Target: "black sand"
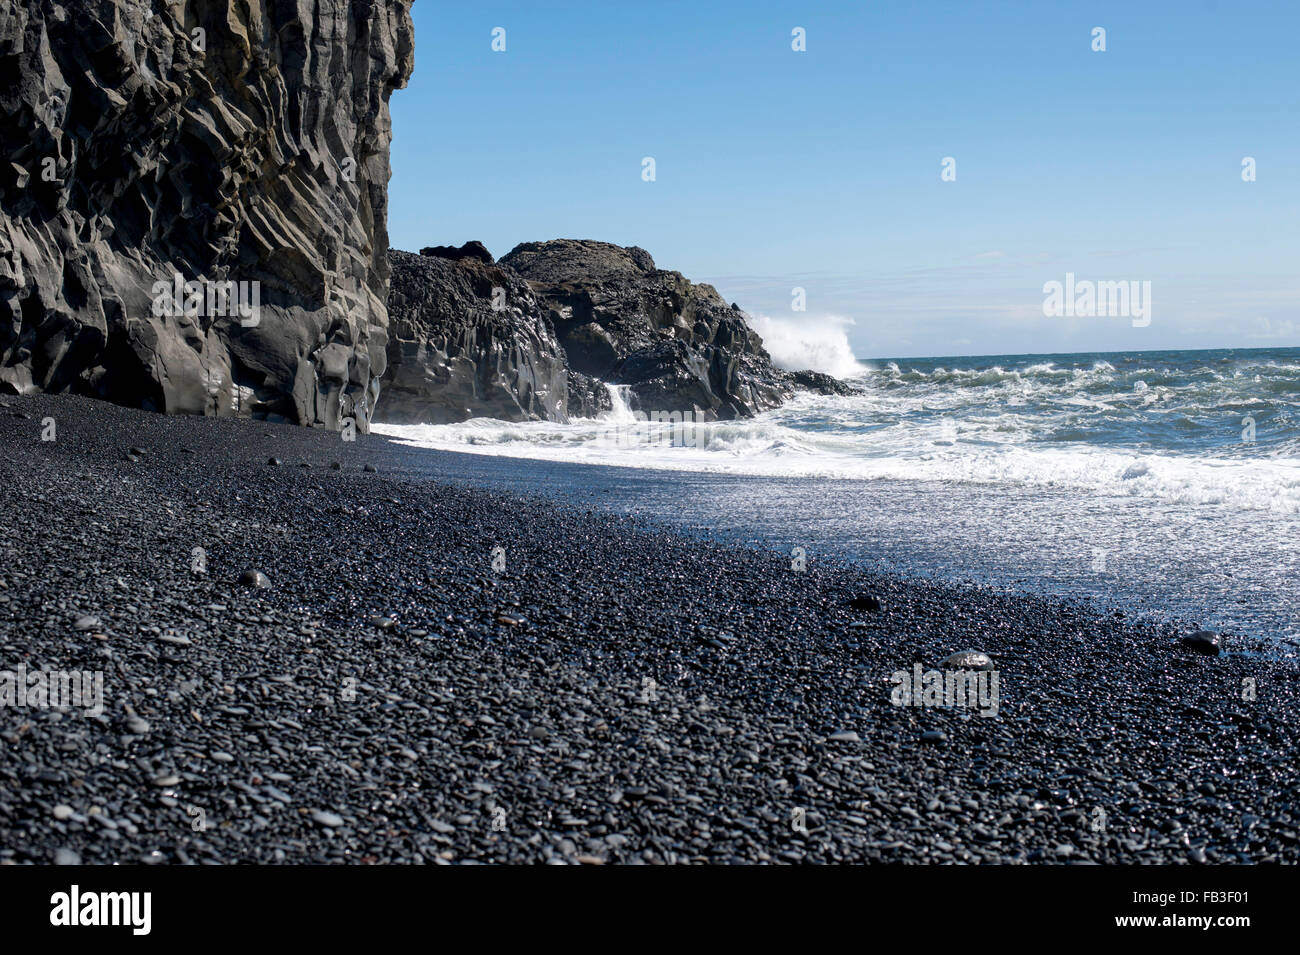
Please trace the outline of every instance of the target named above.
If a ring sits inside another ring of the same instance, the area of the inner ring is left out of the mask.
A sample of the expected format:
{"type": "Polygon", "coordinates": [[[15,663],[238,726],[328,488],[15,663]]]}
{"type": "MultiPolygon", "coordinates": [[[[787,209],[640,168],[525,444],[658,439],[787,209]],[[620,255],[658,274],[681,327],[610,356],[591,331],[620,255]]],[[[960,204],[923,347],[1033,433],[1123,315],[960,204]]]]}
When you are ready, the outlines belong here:
{"type": "Polygon", "coordinates": [[[574,507],[454,485],[461,457],[403,448],[374,435],[345,444],[337,434],[259,422],[164,417],[68,397],[5,398],[0,409],[0,477],[6,487],[0,537],[0,670],[103,670],[106,708],[100,717],[33,707],[0,706],[0,862],[733,862],[1297,862],[1298,684],[1294,667],[1239,636],[1216,658],[1181,648],[1176,631],[1042,599],[889,578],[815,561],[799,574],[785,555],[714,544],[574,507]],[[999,675],[999,715],[892,705],[888,675],[971,647],[991,654],[999,675]],[[266,573],[269,590],[236,583],[246,568],[266,573]],[[853,610],[845,602],[870,594],[882,610],[853,610]],[[57,441],[40,441],[45,417],[55,418],[57,441]],[[206,572],[192,573],[193,548],[203,547],[206,572]],[[493,548],[505,548],[505,569],[493,571],[493,548]]]}

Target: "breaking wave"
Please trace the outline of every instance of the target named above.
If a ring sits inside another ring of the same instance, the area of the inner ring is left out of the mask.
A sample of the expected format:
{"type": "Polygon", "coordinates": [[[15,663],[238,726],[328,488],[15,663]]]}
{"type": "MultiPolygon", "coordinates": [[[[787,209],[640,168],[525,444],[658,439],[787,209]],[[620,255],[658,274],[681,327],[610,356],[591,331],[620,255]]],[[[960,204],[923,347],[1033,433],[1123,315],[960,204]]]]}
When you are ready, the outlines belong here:
{"type": "MultiPolygon", "coordinates": [[[[1001,356],[991,359],[897,360],[871,369],[853,361],[860,393],[838,398],[802,393],[783,407],[747,420],[694,423],[687,427],[634,421],[621,399],[614,413],[593,421],[513,423],[483,419],[442,426],[375,425],[375,430],[417,447],[629,467],[828,479],[875,479],[1011,485],[1078,490],[1094,495],[1138,496],[1170,501],[1300,515],[1300,362],[1294,349],[1247,352],[1146,353],[1100,356],[1001,356]]],[[[792,362],[821,370],[838,366],[838,338],[790,334],[770,336],[787,362],[792,355],[823,361],[792,362]]]]}
{"type": "Polygon", "coordinates": [[[855,378],[865,371],[854,355],[845,328],[852,324],[852,320],[834,316],[810,316],[799,312],[797,318],[779,319],[764,315],[749,316],[749,323],[760,336],[774,364],[783,369],[792,371],[811,370],[831,375],[838,378],[855,378]]]}

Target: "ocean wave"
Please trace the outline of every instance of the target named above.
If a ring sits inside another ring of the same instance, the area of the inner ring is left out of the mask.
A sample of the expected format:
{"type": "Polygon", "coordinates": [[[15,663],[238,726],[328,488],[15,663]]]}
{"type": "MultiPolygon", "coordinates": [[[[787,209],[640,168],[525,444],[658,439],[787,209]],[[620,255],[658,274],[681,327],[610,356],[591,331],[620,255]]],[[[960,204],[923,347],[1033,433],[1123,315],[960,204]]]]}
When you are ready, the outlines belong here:
{"type": "Polygon", "coordinates": [[[749,323],[762,338],[764,347],[777,367],[792,371],[810,370],[827,374],[843,379],[856,378],[868,372],[854,356],[845,328],[853,324],[851,319],[831,315],[815,316],[802,314],[797,318],[777,318],[761,314],[748,317],[749,323]]]}
{"type": "Polygon", "coordinates": [[[782,407],[752,419],[696,424],[683,441],[662,423],[633,430],[624,387],[610,387],[615,410],[597,421],[511,423],[479,420],[444,426],[375,426],[375,430],[410,444],[438,449],[628,467],[832,479],[887,479],[1070,488],[1100,496],[1119,495],[1292,514],[1300,512],[1300,390],[1288,376],[1300,366],[1287,356],[1230,356],[1217,362],[1218,372],[1202,356],[1182,363],[1154,353],[1110,358],[970,360],[858,363],[860,393],[836,397],[802,392],[782,407]],[[1242,367],[1277,369],[1268,376],[1233,377],[1231,370],[1242,367]]]}
{"type": "Polygon", "coordinates": [[[1086,447],[990,445],[959,429],[929,429],[924,436],[914,434],[909,454],[865,456],[844,435],[805,436],[770,423],[711,423],[700,427],[688,446],[673,446],[663,435],[631,438],[607,436],[602,440],[591,428],[541,434],[538,424],[497,423],[494,427],[458,425],[430,426],[375,425],[374,430],[410,445],[442,450],[636,468],[829,479],[894,480],[1010,485],[1088,491],[1098,495],[1142,496],[1169,502],[1209,504],[1300,515],[1300,459],[1213,460],[1156,454],[1135,455],[1086,447]]]}

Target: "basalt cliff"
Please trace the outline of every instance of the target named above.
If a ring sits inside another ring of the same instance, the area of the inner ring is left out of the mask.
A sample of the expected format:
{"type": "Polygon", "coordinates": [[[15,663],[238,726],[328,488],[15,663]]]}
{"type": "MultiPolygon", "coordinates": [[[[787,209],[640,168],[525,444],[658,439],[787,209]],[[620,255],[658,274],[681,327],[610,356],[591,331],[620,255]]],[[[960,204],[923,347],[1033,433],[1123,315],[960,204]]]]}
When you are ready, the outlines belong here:
{"type": "Polygon", "coordinates": [[[413,66],[413,33],[407,0],[5,0],[0,12],[0,391],[68,390],[169,413],[240,414],[332,427],[350,415],[364,431],[376,405],[387,356],[387,193],[390,137],[389,95],[407,82],[413,66]],[[230,290],[245,292],[239,311],[228,307],[230,290]]]}

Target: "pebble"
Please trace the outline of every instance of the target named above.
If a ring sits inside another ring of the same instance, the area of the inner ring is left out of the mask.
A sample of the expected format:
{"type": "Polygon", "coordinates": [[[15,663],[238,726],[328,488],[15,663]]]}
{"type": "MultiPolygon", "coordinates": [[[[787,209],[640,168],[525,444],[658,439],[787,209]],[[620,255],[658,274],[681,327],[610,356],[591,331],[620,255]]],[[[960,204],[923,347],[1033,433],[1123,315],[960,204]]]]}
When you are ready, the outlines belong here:
{"type": "Polygon", "coordinates": [[[964,650],[952,654],[943,661],[943,668],[955,670],[961,669],[968,670],[991,670],[994,665],[992,660],[986,653],[975,650],[964,650]]]}
{"type": "Polygon", "coordinates": [[[1206,655],[1218,655],[1221,651],[1221,635],[1211,631],[1202,630],[1183,637],[1182,645],[1198,653],[1206,655]]]}
{"type": "Polygon", "coordinates": [[[72,850],[67,848],[61,848],[56,851],[54,858],[54,865],[63,866],[77,866],[82,864],[82,860],[79,854],[72,850]]]}
{"type": "Polygon", "coordinates": [[[249,568],[244,570],[240,575],[238,579],[238,583],[244,586],[260,589],[266,589],[271,587],[271,581],[264,573],[256,569],[249,568]]]}
{"type": "Polygon", "coordinates": [[[85,631],[100,628],[101,622],[99,618],[94,616],[86,615],[77,618],[74,624],[74,629],[81,631],[85,631]]]}
{"type": "MultiPolygon", "coordinates": [[[[88,863],[610,864],[943,862],[1184,863],[1300,862],[1299,823],[1284,754],[1300,751],[1300,693],[1293,660],[1230,653],[1206,662],[1178,644],[1185,632],[1140,606],[1123,619],[1075,603],[822,562],[809,574],[788,574],[759,543],[735,544],[670,533],[604,513],[602,495],[618,510],[639,490],[593,473],[575,504],[531,498],[525,464],[442,455],[368,438],[364,453],[386,477],[383,488],[292,466],[263,470],[268,445],[322,468],[338,453],[337,435],[277,425],[271,446],[254,422],[153,415],[66,395],[23,398],[24,406],[68,416],[79,462],[9,486],[0,545],[1,662],[103,668],[110,709],[100,717],[0,710],[0,746],[35,758],[0,760],[0,862],[49,862],[64,848],[88,863]],[[998,716],[893,705],[885,676],[967,646],[1009,667],[998,716]],[[122,434],[163,449],[184,441],[198,452],[178,466],[119,471],[122,434]],[[67,633],[81,612],[117,629],[109,645],[67,633]],[[244,567],[274,571],[274,594],[250,594],[234,582],[244,567]],[[511,555],[509,573],[491,574],[486,553],[499,544],[511,555]],[[187,573],[192,547],[205,547],[213,577],[187,573]],[[1267,705],[1241,700],[1241,677],[1257,677],[1267,705]],[[149,735],[128,736],[127,717],[157,723],[149,735]],[[371,614],[400,622],[391,637],[366,623],[371,614]],[[346,678],[358,679],[356,703],[340,702],[346,678]],[[808,833],[791,831],[791,812],[805,809],[808,833]],[[206,811],[207,833],[192,831],[192,807],[206,811]],[[869,594],[889,613],[846,605],[869,594]],[[655,680],[657,700],[640,704],[645,677],[655,680]],[[1097,807],[1109,818],[1107,833],[1091,830],[1097,807]]],[[[0,457],[21,477],[32,438],[0,427],[0,457]]]]}

